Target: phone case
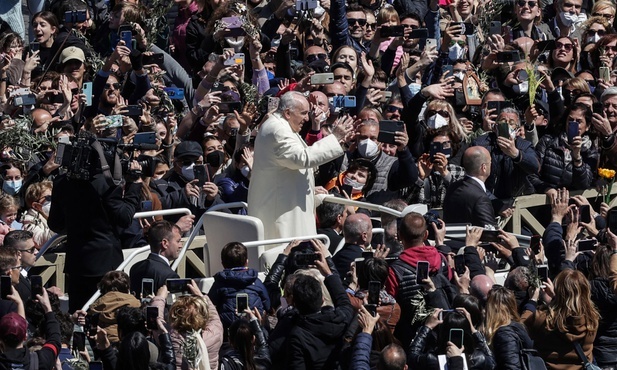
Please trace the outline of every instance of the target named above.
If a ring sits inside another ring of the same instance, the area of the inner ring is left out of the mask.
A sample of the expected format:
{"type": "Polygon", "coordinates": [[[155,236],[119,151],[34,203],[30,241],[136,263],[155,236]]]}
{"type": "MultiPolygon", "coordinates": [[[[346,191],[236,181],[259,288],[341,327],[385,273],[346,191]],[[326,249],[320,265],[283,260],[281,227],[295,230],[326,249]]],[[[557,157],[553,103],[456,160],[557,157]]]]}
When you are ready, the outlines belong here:
{"type": "Polygon", "coordinates": [[[92,82],[84,82],[82,87],[82,91],[86,98],[86,106],[91,106],[92,104],[92,82]]]}

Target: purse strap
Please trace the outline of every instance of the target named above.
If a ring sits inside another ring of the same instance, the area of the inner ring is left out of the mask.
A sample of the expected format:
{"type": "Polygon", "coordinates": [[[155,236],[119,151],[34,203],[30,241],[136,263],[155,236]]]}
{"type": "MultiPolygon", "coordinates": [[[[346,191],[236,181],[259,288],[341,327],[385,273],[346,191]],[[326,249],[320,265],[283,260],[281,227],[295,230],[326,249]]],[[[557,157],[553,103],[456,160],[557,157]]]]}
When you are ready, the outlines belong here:
{"type": "Polygon", "coordinates": [[[578,342],[573,342],[574,348],[578,356],[583,362],[583,363],[585,366],[589,364],[589,361],[586,356],[581,346],[578,342]]]}

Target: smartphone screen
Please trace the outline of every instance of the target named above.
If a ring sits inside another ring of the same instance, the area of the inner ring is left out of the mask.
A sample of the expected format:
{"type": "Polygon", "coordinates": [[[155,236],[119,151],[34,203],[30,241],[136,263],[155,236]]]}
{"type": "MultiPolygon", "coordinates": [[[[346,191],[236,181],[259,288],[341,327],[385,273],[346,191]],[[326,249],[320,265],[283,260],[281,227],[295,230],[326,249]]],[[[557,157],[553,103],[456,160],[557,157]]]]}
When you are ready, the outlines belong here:
{"type": "Polygon", "coordinates": [[[82,86],[82,93],[85,95],[86,99],[86,106],[91,106],[92,104],[92,82],[84,82],[82,86]]]}
{"type": "Polygon", "coordinates": [[[617,209],[610,209],[607,215],[607,221],[609,230],[614,234],[617,234],[617,209]]]}
{"type": "Polygon", "coordinates": [[[591,213],[590,206],[588,205],[581,205],[579,208],[579,216],[580,222],[587,223],[591,222],[591,213]]]}
{"type": "Polygon", "coordinates": [[[573,139],[579,134],[579,126],[578,122],[574,121],[570,121],[568,124],[568,133],[567,131],[568,139],[569,143],[572,143],[573,139]]]}
{"type": "Polygon", "coordinates": [[[8,299],[8,296],[11,295],[12,291],[11,277],[10,276],[2,275],[4,276],[0,276],[0,298],[5,300],[8,299]]]}
{"type": "Polygon", "coordinates": [[[153,279],[144,278],[143,280],[142,278],[142,288],[141,293],[142,291],[142,297],[145,297],[153,295],[154,291],[154,283],[153,279]]]}
{"type": "Polygon", "coordinates": [[[90,314],[88,324],[89,322],[89,331],[88,335],[92,337],[96,335],[97,333],[99,321],[99,313],[95,313],[91,315],[90,314]]]}
{"type": "Polygon", "coordinates": [[[77,332],[77,331],[73,333],[73,342],[72,347],[78,351],[85,351],[85,333],[83,332],[77,332]]]}
{"type": "Polygon", "coordinates": [[[152,211],[152,202],[151,200],[141,201],[141,211],[143,212],[147,212],[152,211]]]}
{"type": "Polygon", "coordinates": [[[456,255],[454,256],[455,270],[456,272],[459,276],[464,274],[465,272],[465,256],[463,255],[456,255]]]}
{"type": "Polygon", "coordinates": [[[147,307],[146,314],[146,324],[147,328],[151,330],[155,330],[158,329],[157,316],[158,318],[158,308],[156,307],[147,307]]]}
{"type": "Polygon", "coordinates": [[[530,247],[532,250],[534,254],[538,254],[540,251],[540,246],[541,236],[539,235],[533,235],[530,240],[530,247]]]}
{"type": "Polygon", "coordinates": [[[452,328],[454,329],[450,329],[449,336],[449,341],[455,345],[459,348],[463,348],[463,342],[464,332],[462,329],[458,329],[452,328]]]}
{"type": "Polygon", "coordinates": [[[37,300],[36,295],[42,295],[43,293],[43,284],[42,277],[39,275],[32,275],[31,277],[30,275],[31,291],[31,296],[32,300],[37,300]]]}
{"type": "Polygon", "coordinates": [[[201,188],[208,181],[207,177],[207,173],[206,169],[204,165],[195,165],[193,168],[195,179],[197,179],[198,180],[197,185],[201,188]]]}
{"type": "Polygon", "coordinates": [[[368,294],[368,303],[377,305],[379,304],[379,300],[381,288],[381,283],[378,281],[369,281],[368,294]]]}
{"type": "Polygon", "coordinates": [[[546,265],[541,265],[537,267],[538,275],[541,281],[544,282],[548,281],[549,273],[548,266],[546,265]]]}
{"type": "Polygon", "coordinates": [[[242,313],[247,309],[249,308],[248,299],[248,295],[245,293],[240,293],[236,295],[236,309],[238,313],[242,313]]]}
{"type": "Polygon", "coordinates": [[[416,274],[416,283],[419,284],[423,284],[423,280],[427,278],[428,278],[429,266],[429,262],[425,261],[419,261],[418,263],[417,261],[416,274]]]}
{"type": "Polygon", "coordinates": [[[579,240],[578,245],[578,251],[592,251],[596,249],[597,241],[594,239],[588,239],[584,240],[579,240]]]}
{"type": "Polygon", "coordinates": [[[102,362],[99,361],[89,362],[89,370],[103,370],[103,366],[102,362]]]}
{"type": "Polygon", "coordinates": [[[374,317],[377,315],[377,305],[375,304],[365,304],[364,306],[367,311],[374,317]]]}

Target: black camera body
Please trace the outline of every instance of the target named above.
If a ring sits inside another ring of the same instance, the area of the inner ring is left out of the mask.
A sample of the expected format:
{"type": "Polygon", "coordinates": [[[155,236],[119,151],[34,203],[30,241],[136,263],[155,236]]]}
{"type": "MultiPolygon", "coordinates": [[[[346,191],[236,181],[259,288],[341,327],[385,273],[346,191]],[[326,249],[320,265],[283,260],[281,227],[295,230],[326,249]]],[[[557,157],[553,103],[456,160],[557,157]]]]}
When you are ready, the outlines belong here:
{"type": "Polygon", "coordinates": [[[435,224],[438,229],[440,229],[445,226],[435,213],[430,212],[426,212],[423,216],[426,222],[428,233],[429,231],[428,239],[433,240],[435,240],[435,233],[433,229],[432,224],[435,224]]]}

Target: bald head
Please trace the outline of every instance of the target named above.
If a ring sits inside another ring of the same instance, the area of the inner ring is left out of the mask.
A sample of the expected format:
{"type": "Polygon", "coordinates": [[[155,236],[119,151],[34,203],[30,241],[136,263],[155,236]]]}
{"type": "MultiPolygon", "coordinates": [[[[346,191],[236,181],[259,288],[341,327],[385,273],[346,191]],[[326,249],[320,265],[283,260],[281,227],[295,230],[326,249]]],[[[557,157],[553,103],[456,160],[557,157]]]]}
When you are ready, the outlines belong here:
{"type": "Polygon", "coordinates": [[[531,50],[535,43],[533,39],[528,37],[519,37],[513,41],[513,43],[522,49],[526,58],[529,55],[531,50]]]}
{"type": "Polygon", "coordinates": [[[490,154],[487,149],[481,146],[472,146],[465,150],[462,162],[466,172],[468,175],[473,176],[483,175],[482,170],[482,164],[489,164],[488,168],[490,169],[490,154]]]}
{"type": "Polygon", "coordinates": [[[370,218],[366,214],[358,213],[347,217],[343,226],[343,234],[347,243],[352,243],[367,246],[372,237],[372,227],[370,218]]]}
{"type": "Polygon", "coordinates": [[[488,275],[480,274],[482,275],[477,275],[471,280],[470,287],[470,294],[474,296],[483,302],[486,302],[487,297],[488,293],[494,284],[494,282],[488,275]]]}
{"type": "Polygon", "coordinates": [[[406,354],[404,350],[400,345],[396,344],[388,344],[382,351],[379,358],[379,362],[378,369],[383,370],[403,370],[407,368],[406,354]]]}
{"type": "Polygon", "coordinates": [[[33,130],[35,133],[47,131],[48,126],[52,120],[52,116],[50,112],[44,109],[38,108],[32,111],[33,126],[33,130]]]}

